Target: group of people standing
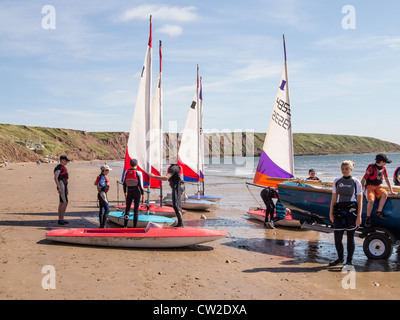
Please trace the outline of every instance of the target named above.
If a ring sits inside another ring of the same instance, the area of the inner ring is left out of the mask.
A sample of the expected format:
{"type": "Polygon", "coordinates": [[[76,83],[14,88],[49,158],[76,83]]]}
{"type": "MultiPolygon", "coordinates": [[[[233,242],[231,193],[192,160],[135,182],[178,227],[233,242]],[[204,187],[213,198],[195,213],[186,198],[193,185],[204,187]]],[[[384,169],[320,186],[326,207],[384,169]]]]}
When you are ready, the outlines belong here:
{"type": "MultiPolygon", "coordinates": [[[[142,172],[137,169],[138,162],[135,158],[130,161],[130,168],[124,173],[123,184],[123,189],[126,201],[126,206],[124,218],[124,227],[127,228],[129,219],[129,213],[133,202],[134,206],[133,210],[134,214],[133,221],[133,227],[136,228],[138,220],[140,201],[144,202],[144,198],[143,177],[142,172]]],[[[54,178],[59,195],[58,222],[59,225],[64,225],[69,223],[64,218],[68,202],[68,183],[69,175],[66,166],[71,160],[63,154],[60,158],[60,163],[54,168],[54,178]]],[[[150,173],[151,178],[168,181],[172,190],[172,204],[177,217],[177,222],[176,227],[183,227],[181,200],[183,189],[182,185],[183,181],[181,177],[181,167],[177,164],[173,164],[169,167],[166,176],[158,176],[150,173]]],[[[96,179],[94,184],[97,188],[98,193],[97,198],[99,202],[99,218],[100,228],[105,228],[107,218],[110,208],[107,194],[109,190],[110,183],[107,177],[108,173],[112,170],[107,164],[100,167],[101,172],[96,179]]]]}
{"type": "MultiPolygon", "coordinates": [[[[375,199],[379,200],[378,208],[375,214],[379,219],[386,219],[383,209],[389,193],[381,186],[384,179],[391,194],[398,194],[393,191],[385,165],[392,162],[384,153],[376,154],[375,163],[369,164],[361,182],[351,175],[355,165],[353,161],[347,160],[341,163],[342,177],[335,179],[333,183],[329,215],[334,227],[335,245],[339,258],[329,264],[333,266],[343,262],[344,258],[343,236],[346,230],[347,236],[347,259],[346,264],[351,264],[355,246],[354,238],[356,229],[362,224],[363,190],[365,190],[367,202],[367,214],[364,224],[366,228],[371,227],[371,216],[375,199]]],[[[137,224],[140,200],[144,201],[143,175],[137,168],[138,161],[133,158],[130,162],[131,168],[126,171],[124,176],[123,187],[126,200],[126,206],[124,220],[124,227],[127,227],[131,205],[134,203],[134,228],[137,224]]],[[[151,175],[149,177],[165,181],[169,181],[172,192],[173,205],[177,218],[176,227],[183,227],[181,200],[183,190],[180,165],[174,164],[169,167],[166,176],[151,175]]],[[[58,209],[59,217],[58,224],[63,225],[69,222],[63,219],[68,203],[68,172],[65,165],[70,161],[64,154],[60,159],[60,163],[54,170],[54,179],[56,183],[60,201],[58,209]]],[[[265,188],[260,192],[266,206],[265,226],[273,229],[273,223],[280,219],[284,218],[287,210],[280,201],[278,193],[272,188],[265,188]],[[271,199],[277,198],[276,205],[271,199]]],[[[101,171],[95,182],[98,192],[100,228],[104,228],[107,216],[110,211],[107,195],[110,185],[107,176],[111,169],[109,166],[105,165],[100,167],[101,171]]],[[[394,185],[400,185],[400,166],[394,173],[394,185]]],[[[310,180],[320,180],[316,177],[315,169],[310,169],[310,180]]]]}

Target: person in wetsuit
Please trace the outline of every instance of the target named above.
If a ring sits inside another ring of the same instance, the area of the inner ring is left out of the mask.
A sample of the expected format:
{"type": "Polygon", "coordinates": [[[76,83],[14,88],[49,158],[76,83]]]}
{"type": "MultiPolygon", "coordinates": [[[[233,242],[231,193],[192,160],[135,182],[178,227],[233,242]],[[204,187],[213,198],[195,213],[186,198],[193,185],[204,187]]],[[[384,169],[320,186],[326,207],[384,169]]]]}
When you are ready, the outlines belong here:
{"type": "Polygon", "coordinates": [[[342,162],[341,169],[343,176],[334,180],[332,192],[332,197],[330,207],[330,219],[333,224],[334,222],[334,233],[335,245],[338,255],[338,259],[330,262],[329,266],[335,266],[344,261],[344,247],[342,241],[345,230],[347,234],[347,259],[346,264],[351,266],[355,247],[355,242],[354,237],[356,229],[361,225],[362,203],[363,199],[361,183],[357,179],[352,177],[351,173],[354,167],[354,162],[348,160],[342,162]]]}
{"type": "Polygon", "coordinates": [[[138,161],[135,159],[131,159],[130,164],[131,168],[126,171],[124,177],[123,185],[123,189],[126,199],[126,204],[124,220],[124,228],[127,228],[128,224],[129,217],[129,213],[133,200],[134,204],[134,218],[133,227],[136,228],[137,224],[139,211],[140,199],[142,196],[142,203],[144,200],[143,177],[141,172],[137,169],[138,161]]]}
{"type": "Polygon", "coordinates": [[[182,194],[184,190],[183,185],[183,181],[181,177],[181,167],[177,164],[171,164],[167,172],[167,176],[161,176],[150,174],[150,177],[153,178],[164,181],[168,181],[172,190],[172,204],[177,217],[177,223],[174,227],[183,227],[182,210],[181,202],[182,194]]]}
{"type": "Polygon", "coordinates": [[[280,201],[279,196],[275,188],[271,187],[265,187],[260,193],[260,195],[263,200],[266,207],[266,211],[264,225],[267,228],[274,229],[274,223],[280,220],[285,218],[286,214],[286,209],[280,201]],[[277,199],[276,206],[272,199],[277,199]],[[275,217],[273,216],[276,212],[275,217]]]}
{"type": "Polygon", "coordinates": [[[67,156],[63,155],[60,158],[60,164],[57,165],[54,170],[54,178],[57,188],[59,195],[58,218],[58,224],[63,225],[67,224],[69,222],[63,219],[68,205],[68,183],[69,175],[66,166],[70,161],[67,156]]]}
{"type": "Polygon", "coordinates": [[[108,178],[106,177],[111,169],[108,165],[104,165],[99,169],[101,169],[101,173],[100,174],[97,178],[94,184],[97,186],[98,193],[97,198],[98,196],[99,206],[99,218],[100,228],[105,228],[105,224],[107,219],[108,214],[110,211],[107,194],[108,193],[110,184],[108,178]]]}
{"type": "Polygon", "coordinates": [[[316,175],[316,171],[314,169],[310,169],[309,172],[309,177],[305,180],[310,181],[310,180],[313,181],[320,181],[320,180],[316,175]]]}
{"type": "Polygon", "coordinates": [[[400,167],[397,167],[394,173],[393,180],[395,186],[400,186],[400,167]]]}
{"type": "Polygon", "coordinates": [[[361,181],[362,187],[366,189],[367,193],[367,214],[365,222],[366,227],[371,227],[371,215],[375,199],[379,199],[379,203],[378,208],[375,214],[379,219],[385,219],[386,217],[383,212],[383,209],[387,199],[388,195],[386,190],[382,186],[383,179],[385,180],[391,194],[398,194],[393,191],[391,186],[387,171],[385,167],[387,163],[393,162],[384,154],[377,154],[375,159],[376,163],[372,163],[368,166],[365,174],[361,181]]]}

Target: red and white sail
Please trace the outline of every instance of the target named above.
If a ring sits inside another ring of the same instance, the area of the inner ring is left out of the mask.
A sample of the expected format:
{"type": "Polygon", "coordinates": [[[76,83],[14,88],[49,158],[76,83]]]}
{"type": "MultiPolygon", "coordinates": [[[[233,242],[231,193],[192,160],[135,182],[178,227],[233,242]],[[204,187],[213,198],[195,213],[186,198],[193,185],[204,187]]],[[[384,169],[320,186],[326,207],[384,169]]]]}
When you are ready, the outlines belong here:
{"type": "MultiPolygon", "coordinates": [[[[162,51],[161,40],[160,43],[159,48],[160,64],[160,68],[152,103],[151,110],[151,153],[151,173],[160,176],[162,175],[163,143],[163,110],[162,69],[162,51]]],[[[151,179],[151,188],[158,188],[162,186],[162,181],[157,179],[151,179]]]]}
{"type": "Polygon", "coordinates": [[[151,156],[150,143],[151,117],[151,111],[152,59],[152,26],[151,15],[150,17],[150,34],[146,53],[137,95],[136,104],[130,130],[126,152],[124,166],[125,171],[130,168],[130,159],[138,159],[138,168],[143,174],[143,181],[144,185],[148,186],[150,182],[149,179],[151,164],[150,154],[151,156]]]}
{"type": "Polygon", "coordinates": [[[204,181],[204,142],[202,124],[202,89],[200,85],[199,72],[199,67],[197,67],[197,87],[190,107],[184,129],[182,134],[180,147],[178,154],[178,164],[181,166],[184,178],[184,181],[193,182],[199,182],[204,181]]]}

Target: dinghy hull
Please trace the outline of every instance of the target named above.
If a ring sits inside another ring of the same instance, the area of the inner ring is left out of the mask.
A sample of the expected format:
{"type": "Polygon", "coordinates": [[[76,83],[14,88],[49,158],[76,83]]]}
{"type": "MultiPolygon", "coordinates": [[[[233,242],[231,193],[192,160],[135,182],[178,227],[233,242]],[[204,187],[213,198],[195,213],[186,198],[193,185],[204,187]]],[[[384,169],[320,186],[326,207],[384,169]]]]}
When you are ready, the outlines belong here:
{"type": "Polygon", "coordinates": [[[196,228],[176,228],[165,227],[161,228],[150,228],[147,230],[143,228],[134,228],[102,229],[58,229],[50,231],[45,236],[49,240],[66,243],[85,245],[116,247],[143,248],[170,248],[183,247],[217,240],[227,236],[227,232],[223,231],[212,230],[196,228]]]}
{"type": "MultiPolygon", "coordinates": [[[[169,226],[173,224],[175,220],[167,217],[149,214],[150,215],[139,214],[138,219],[137,227],[140,228],[145,228],[150,222],[160,224],[165,226],[169,226]]],[[[108,219],[112,222],[119,225],[124,226],[124,212],[110,212],[108,215],[108,219]]],[[[131,212],[129,218],[128,223],[128,227],[132,228],[133,226],[133,215],[131,212]]]]}

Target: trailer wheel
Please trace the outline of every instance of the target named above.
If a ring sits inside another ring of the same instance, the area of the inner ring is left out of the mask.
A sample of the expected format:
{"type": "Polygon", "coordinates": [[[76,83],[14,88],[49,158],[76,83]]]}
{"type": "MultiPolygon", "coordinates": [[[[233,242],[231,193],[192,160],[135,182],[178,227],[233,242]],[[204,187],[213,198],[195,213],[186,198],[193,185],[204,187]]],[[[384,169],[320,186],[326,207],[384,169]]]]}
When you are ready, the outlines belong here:
{"type": "Polygon", "coordinates": [[[383,259],[387,259],[391,256],[393,251],[393,247],[391,239],[385,234],[377,232],[375,232],[368,235],[365,239],[363,243],[363,249],[365,254],[369,259],[376,260],[383,259]]]}

